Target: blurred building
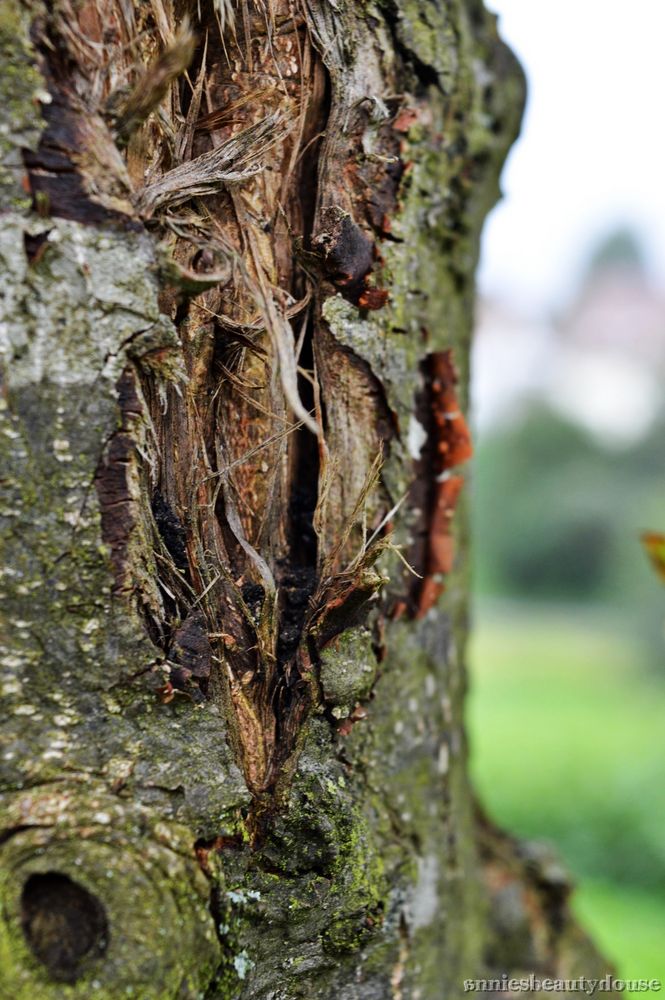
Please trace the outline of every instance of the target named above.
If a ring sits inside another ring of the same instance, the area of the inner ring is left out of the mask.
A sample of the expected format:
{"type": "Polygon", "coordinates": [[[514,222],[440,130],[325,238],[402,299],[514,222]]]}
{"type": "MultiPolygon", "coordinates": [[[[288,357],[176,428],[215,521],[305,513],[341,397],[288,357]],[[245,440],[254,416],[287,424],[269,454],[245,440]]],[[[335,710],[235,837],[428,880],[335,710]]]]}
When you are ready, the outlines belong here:
{"type": "Polygon", "coordinates": [[[647,433],[663,408],[665,380],[665,292],[651,285],[637,242],[628,231],[617,231],[601,244],[593,254],[577,295],[558,316],[536,317],[521,315],[516,307],[488,299],[478,302],[472,373],[472,398],[475,423],[481,433],[509,421],[515,421],[530,402],[544,402],[562,415],[583,426],[606,445],[627,445],[647,433]]]}

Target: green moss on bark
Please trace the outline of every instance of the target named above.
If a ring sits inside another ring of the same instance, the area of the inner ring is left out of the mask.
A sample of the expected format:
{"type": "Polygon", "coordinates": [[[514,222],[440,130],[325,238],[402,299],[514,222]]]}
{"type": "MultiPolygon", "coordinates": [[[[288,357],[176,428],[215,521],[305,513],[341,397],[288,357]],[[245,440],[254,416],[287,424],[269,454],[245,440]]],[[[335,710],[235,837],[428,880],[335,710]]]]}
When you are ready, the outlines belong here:
{"type": "Polygon", "coordinates": [[[194,857],[193,840],[231,824],[247,793],[225,742],[225,725],[214,706],[160,705],[154,690],[162,681],[159,650],[151,643],[135,611],[114,597],[109,552],[102,544],[94,477],[105,446],[120,421],[114,383],[127,362],[153,350],[178,351],[172,328],[158,313],[151,243],[144,237],[98,231],[55,220],[47,224],[4,216],[0,252],[8,280],[3,298],[1,354],[4,382],[1,412],[0,451],[5,489],[0,513],[2,614],[0,658],[3,705],[1,777],[3,828],[3,986],[11,997],[117,997],[199,997],[220,961],[220,948],[209,909],[209,886],[194,857]],[[31,874],[54,872],[70,877],[98,898],[112,927],[107,949],[72,986],[55,983],[29,950],[21,926],[21,888],[31,874]],[[28,263],[24,237],[42,231],[48,243],[38,263],[28,263]]]}
{"type": "Polygon", "coordinates": [[[6,1],[0,7],[0,62],[2,66],[0,81],[0,205],[3,209],[28,210],[32,199],[26,190],[22,149],[35,149],[39,141],[42,125],[39,106],[51,100],[42,77],[35,65],[35,54],[30,39],[30,17],[20,4],[6,1]]]}

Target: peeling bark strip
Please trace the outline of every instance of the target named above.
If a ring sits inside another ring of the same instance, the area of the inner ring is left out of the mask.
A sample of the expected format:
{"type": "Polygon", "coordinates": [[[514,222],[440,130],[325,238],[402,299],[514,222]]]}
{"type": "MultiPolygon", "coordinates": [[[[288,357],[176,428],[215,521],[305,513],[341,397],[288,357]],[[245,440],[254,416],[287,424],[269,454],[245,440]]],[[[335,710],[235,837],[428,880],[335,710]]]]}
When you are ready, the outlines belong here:
{"type": "Polygon", "coordinates": [[[138,458],[132,425],[141,419],[144,411],[137,392],[137,376],[133,368],[126,368],[116,385],[120,415],[120,428],[112,434],[96,474],[96,486],[101,512],[101,532],[104,543],[109,546],[115,581],[115,593],[131,592],[132,582],[131,557],[129,541],[137,526],[136,470],[138,458]]]}
{"type": "MultiPolygon", "coordinates": [[[[458,377],[452,358],[452,350],[447,350],[428,354],[422,366],[425,383],[416,414],[416,428],[422,428],[424,440],[416,466],[416,479],[411,495],[411,503],[420,513],[421,525],[416,534],[410,554],[411,562],[422,578],[413,584],[408,604],[410,613],[416,618],[422,618],[435,605],[445,588],[445,577],[453,571],[455,554],[452,521],[464,481],[464,477],[451,471],[467,462],[473,454],[470,432],[457,398],[458,377]]],[[[399,616],[406,608],[406,602],[398,601],[392,615],[399,616]]]]}
{"type": "Polygon", "coordinates": [[[428,359],[428,378],[431,434],[433,434],[433,448],[428,456],[431,481],[430,492],[426,565],[417,605],[416,617],[423,617],[436,602],[444,589],[444,577],[452,571],[454,562],[454,545],[451,529],[451,522],[464,481],[460,475],[452,475],[451,470],[472,458],[471,436],[456,396],[457,375],[453,363],[451,350],[431,354],[428,359]]]}
{"type": "Polygon", "coordinates": [[[24,150],[23,159],[27,172],[24,183],[33,200],[33,209],[44,217],[53,216],[78,221],[89,225],[102,224],[137,224],[132,220],[131,187],[122,158],[100,111],[86,103],[77,92],[66,61],[70,55],[58,37],[50,38],[49,21],[35,22],[33,33],[41,52],[39,67],[48,89],[48,100],[43,103],[44,126],[37,148],[24,150]]]}

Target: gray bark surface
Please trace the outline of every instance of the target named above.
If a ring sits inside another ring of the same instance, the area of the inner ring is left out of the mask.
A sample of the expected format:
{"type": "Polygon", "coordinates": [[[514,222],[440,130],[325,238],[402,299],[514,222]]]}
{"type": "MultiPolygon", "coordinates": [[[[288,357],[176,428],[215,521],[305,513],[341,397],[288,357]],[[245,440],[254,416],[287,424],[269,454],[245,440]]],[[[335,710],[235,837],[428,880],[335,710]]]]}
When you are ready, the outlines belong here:
{"type": "Polygon", "coordinates": [[[463,720],[467,572],[463,480],[470,445],[463,416],[476,259],[481,222],[497,197],[500,167],[519,126],[524,79],[482,4],[473,0],[171,2],[5,0],[0,6],[1,88],[0,508],[0,684],[0,996],[3,1000],[136,998],[432,1000],[463,995],[463,979],[507,974],[593,975],[608,969],[570,917],[567,882],[555,860],[496,831],[477,806],[469,784],[463,720]]]}

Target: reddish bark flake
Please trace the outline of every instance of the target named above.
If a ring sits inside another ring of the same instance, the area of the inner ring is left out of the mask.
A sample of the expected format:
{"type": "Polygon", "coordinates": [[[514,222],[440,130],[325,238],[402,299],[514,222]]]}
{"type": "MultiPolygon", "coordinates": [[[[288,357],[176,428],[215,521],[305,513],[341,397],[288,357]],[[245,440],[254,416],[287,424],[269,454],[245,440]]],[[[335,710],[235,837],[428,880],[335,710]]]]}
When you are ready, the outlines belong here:
{"type": "Polygon", "coordinates": [[[365,288],[359,296],[357,304],[362,308],[373,310],[377,310],[383,307],[388,300],[389,294],[387,290],[374,288],[365,288]]]}
{"type": "Polygon", "coordinates": [[[451,476],[436,484],[434,503],[430,518],[430,540],[428,564],[427,571],[429,576],[436,573],[448,574],[453,568],[454,552],[453,542],[450,532],[451,522],[464,481],[462,476],[451,476]]]}
{"type": "Polygon", "coordinates": [[[421,584],[415,618],[422,618],[436,602],[445,588],[443,577],[452,571],[454,560],[454,542],[451,532],[451,522],[464,480],[462,476],[448,476],[444,481],[436,484],[434,504],[430,516],[426,573],[421,584]]]}
{"type": "Polygon", "coordinates": [[[162,704],[168,704],[173,701],[176,695],[176,690],[170,681],[165,684],[157,688],[156,692],[162,704]]]}
{"type": "Polygon", "coordinates": [[[436,457],[437,475],[464,462],[471,458],[473,452],[470,432],[464,416],[460,409],[456,394],[457,373],[452,360],[452,352],[448,350],[431,354],[431,402],[436,441],[436,457]]]}
{"type": "Polygon", "coordinates": [[[415,617],[421,619],[435,603],[445,588],[444,577],[452,570],[454,563],[454,542],[451,530],[451,523],[464,481],[462,476],[452,474],[450,470],[467,461],[472,455],[471,434],[457,399],[456,388],[458,378],[450,349],[429,356],[429,393],[431,446],[429,451],[428,472],[432,477],[429,489],[428,520],[423,580],[418,589],[415,617]]]}
{"type": "Polygon", "coordinates": [[[338,735],[344,736],[348,736],[352,730],[355,724],[367,718],[368,714],[367,710],[362,705],[357,704],[351,714],[346,718],[341,721],[337,728],[338,735]]]}
{"type": "Polygon", "coordinates": [[[213,872],[210,862],[210,854],[220,854],[227,849],[237,850],[242,848],[242,839],[237,835],[221,835],[209,840],[200,839],[194,844],[194,849],[197,860],[202,870],[207,877],[212,878],[213,872]]]}
{"type": "Polygon", "coordinates": [[[419,113],[416,108],[408,107],[403,107],[398,113],[393,122],[393,129],[398,132],[403,133],[407,133],[411,127],[419,119],[419,113]]]}

